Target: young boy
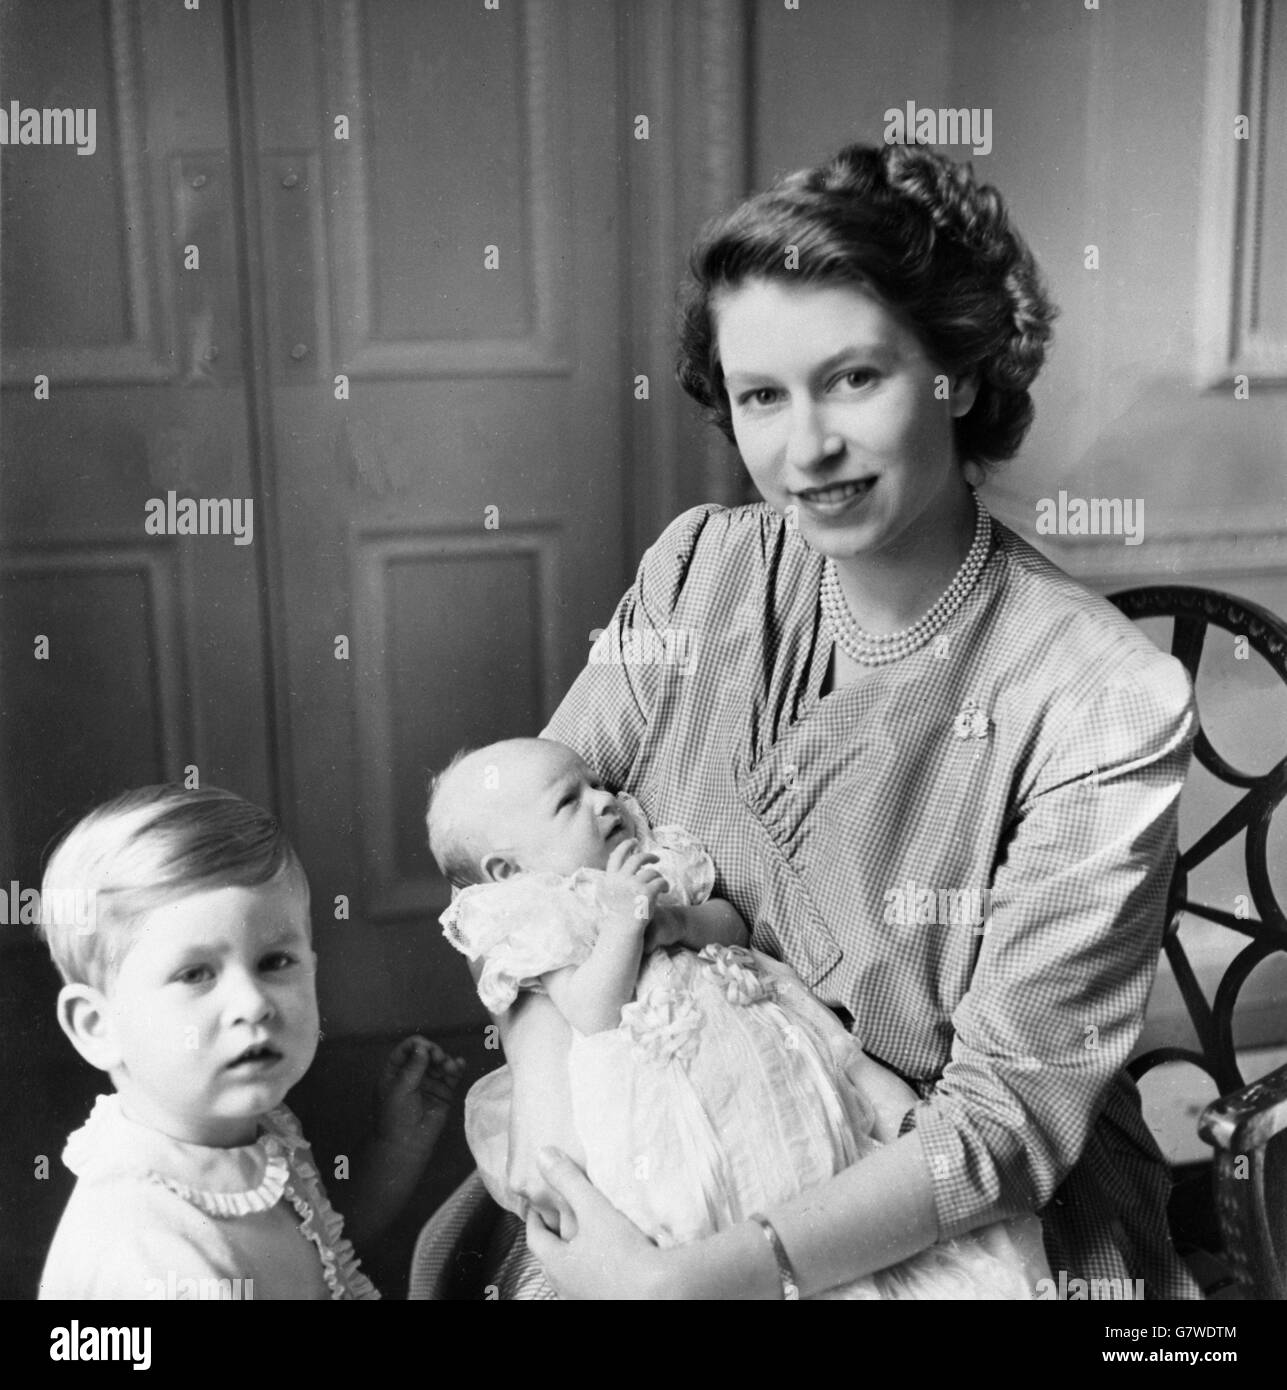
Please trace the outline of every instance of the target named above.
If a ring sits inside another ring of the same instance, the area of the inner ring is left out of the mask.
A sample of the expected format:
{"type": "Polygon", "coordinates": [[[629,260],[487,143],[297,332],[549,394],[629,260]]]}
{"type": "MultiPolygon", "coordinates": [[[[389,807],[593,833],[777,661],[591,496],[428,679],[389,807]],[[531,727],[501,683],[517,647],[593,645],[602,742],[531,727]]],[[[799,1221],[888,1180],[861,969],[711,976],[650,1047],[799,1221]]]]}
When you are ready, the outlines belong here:
{"type": "MultiPolygon", "coordinates": [[[[98,1099],[88,1123],[70,1137],[63,1159],[78,1179],[49,1252],[40,1288],[41,1298],[376,1298],[330,1203],[300,1127],[282,1101],[313,1061],[319,1033],[307,879],[294,851],[271,815],[227,791],[158,786],[128,792],[87,815],[66,836],[49,861],[43,884],[42,929],[64,982],[57,1003],[59,1023],[82,1057],[109,1076],[115,1093],[98,1099]]],[[[381,1122],[367,1162],[355,1164],[355,1180],[369,1183],[370,1195],[356,1203],[372,1230],[384,1225],[414,1186],[441,1132],[463,1064],[423,1038],[410,1038],[393,1051],[381,1087],[381,1122]]]]}

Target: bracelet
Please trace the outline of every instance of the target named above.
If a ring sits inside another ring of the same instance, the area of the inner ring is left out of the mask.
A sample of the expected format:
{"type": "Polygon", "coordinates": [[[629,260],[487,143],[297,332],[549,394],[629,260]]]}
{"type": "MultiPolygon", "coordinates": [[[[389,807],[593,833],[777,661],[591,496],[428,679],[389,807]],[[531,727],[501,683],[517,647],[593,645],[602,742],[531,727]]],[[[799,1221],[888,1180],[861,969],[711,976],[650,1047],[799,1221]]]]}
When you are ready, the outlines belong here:
{"type": "Polygon", "coordinates": [[[783,1301],[798,1301],[800,1297],[799,1287],[793,1266],[776,1230],[766,1218],[759,1214],[753,1214],[748,1218],[759,1225],[772,1251],[775,1260],[783,1301]]]}

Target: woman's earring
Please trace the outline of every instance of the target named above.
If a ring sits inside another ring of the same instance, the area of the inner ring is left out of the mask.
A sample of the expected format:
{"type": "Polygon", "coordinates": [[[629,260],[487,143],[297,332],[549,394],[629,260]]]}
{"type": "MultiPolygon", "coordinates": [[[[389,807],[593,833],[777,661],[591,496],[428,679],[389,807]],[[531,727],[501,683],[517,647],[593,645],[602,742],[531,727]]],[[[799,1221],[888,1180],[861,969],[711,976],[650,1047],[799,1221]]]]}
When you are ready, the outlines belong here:
{"type": "Polygon", "coordinates": [[[984,474],[980,465],[972,459],[962,464],[962,472],[964,479],[969,486],[974,487],[980,486],[984,480],[984,474]]]}

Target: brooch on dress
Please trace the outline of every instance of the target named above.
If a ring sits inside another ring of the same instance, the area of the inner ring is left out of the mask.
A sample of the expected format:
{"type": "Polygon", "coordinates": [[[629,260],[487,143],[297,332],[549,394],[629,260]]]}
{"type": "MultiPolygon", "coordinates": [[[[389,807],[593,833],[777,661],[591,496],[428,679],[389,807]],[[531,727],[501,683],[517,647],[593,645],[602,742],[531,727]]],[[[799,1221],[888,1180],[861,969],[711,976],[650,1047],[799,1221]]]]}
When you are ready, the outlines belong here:
{"type": "Polygon", "coordinates": [[[974,699],[968,699],[955,718],[953,725],[954,734],[958,739],[983,738],[987,736],[991,724],[986,713],[980,709],[974,699]]]}

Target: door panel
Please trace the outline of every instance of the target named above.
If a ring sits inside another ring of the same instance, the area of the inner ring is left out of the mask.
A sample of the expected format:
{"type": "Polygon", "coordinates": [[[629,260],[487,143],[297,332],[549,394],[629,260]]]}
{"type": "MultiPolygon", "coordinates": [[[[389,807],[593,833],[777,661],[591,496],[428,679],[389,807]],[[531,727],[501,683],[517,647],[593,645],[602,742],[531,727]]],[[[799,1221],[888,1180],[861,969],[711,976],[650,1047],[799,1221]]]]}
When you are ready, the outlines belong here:
{"type": "MultiPolygon", "coordinates": [[[[0,883],[36,887],[50,840],[87,807],[130,786],[183,777],[193,764],[203,785],[224,784],[262,802],[273,799],[260,546],[213,535],[148,535],[144,526],[149,498],[256,496],[247,431],[246,362],[222,9],[122,0],[5,4],[0,11],[0,92],[26,106],[95,108],[96,149],[84,158],[67,146],[9,145],[0,150],[0,358],[0,805],[0,883]],[[199,247],[199,269],[182,268],[187,245],[199,247]],[[48,400],[36,399],[35,376],[48,377],[48,400]]],[[[5,1251],[0,1293],[29,1298],[71,1178],[56,1157],[106,1079],[75,1057],[53,1020],[57,978],[30,925],[0,925],[0,1132],[0,1245],[5,1251]]]]}
{"type": "MultiPolygon", "coordinates": [[[[10,0],[0,6],[0,92],[31,105],[96,109],[97,151],[12,145],[0,151],[0,881],[34,886],[49,839],[89,805],[128,786],[182,776],[187,767],[275,809],[293,833],[312,880],[326,1046],[297,1101],[321,1150],[350,1151],[366,1123],[366,1073],[390,1033],[421,1027],[489,1066],[465,964],[444,942],[435,920],[448,898],[423,841],[426,774],[463,744],[539,729],[582,663],[645,544],[683,504],[733,498],[733,473],[684,408],[670,373],[673,288],[698,222],[742,190],[744,0],[536,0],[500,5],[343,0],[207,0],[195,11],[169,0],[10,0]],[[253,500],[255,540],[145,533],[146,502],[177,496],[253,500]],[[652,143],[633,138],[639,112],[652,118],[652,143]],[[32,394],[36,374],[49,377],[49,401],[32,394]]],[[[73,1056],[53,1021],[54,973],[28,928],[0,928],[0,1197],[1,1293],[29,1296],[70,1181],[59,1165],[33,1183],[34,1159],[55,1156],[103,1078],[73,1056]]],[[[462,1145],[438,1175],[444,1193],[467,1158],[462,1145]]]]}
{"type": "MultiPolygon", "coordinates": [[[[343,1034],[428,1025],[446,1031],[482,1017],[460,957],[443,941],[436,920],[449,895],[427,852],[423,824],[427,774],[463,744],[537,730],[585,658],[589,629],[605,620],[627,576],[619,404],[622,389],[615,210],[621,189],[614,124],[615,8],[543,3],[489,10],[386,3],[298,4],[257,14],[255,105],[262,152],[298,147],[311,122],[322,174],[305,195],[325,216],[327,264],[315,291],[335,332],[308,354],[309,380],[281,380],[272,397],[288,654],[296,830],[313,882],[325,1024],[343,1034]],[[290,50],[307,78],[283,85],[263,56],[290,50]],[[349,140],[333,139],[334,116],[349,116],[349,140]],[[563,292],[573,283],[594,284],[594,299],[563,292]],[[336,399],[335,375],[348,377],[349,399],[336,399]],[[335,921],[335,898],[344,896],[351,918],[335,921]],[[335,659],[339,637],[349,639],[349,659],[335,659]]],[[[283,280],[269,265],[275,304],[283,280]]],[[[264,194],[280,203],[300,187],[264,194]]]]}
{"type": "Polygon", "coordinates": [[[180,777],[194,763],[203,783],[228,783],[260,799],[268,797],[268,743],[255,545],[236,546],[230,536],[147,535],[144,523],[152,497],[250,497],[223,50],[219,15],[116,2],[6,9],[0,90],[22,91],[25,104],[98,102],[96,154],[84,159],[67,147],[7,146],[0,155],[3,208],[3,466],[0,470],[0,543],[3,547],[6,649],[0,710],[7,790],[21,808],[20,843],[4,847],[14,872],[35,884],[39,850],[72,813],[130,783],[180,777]],[[48,661],[33,660],[33,639],[40,632],[50,637],[48,661]],[[197,245],[200,269],[183,270],[183,247],[197,245]],[[34,395],[36,373],[49,377],[49,400],[34,395]]]}

